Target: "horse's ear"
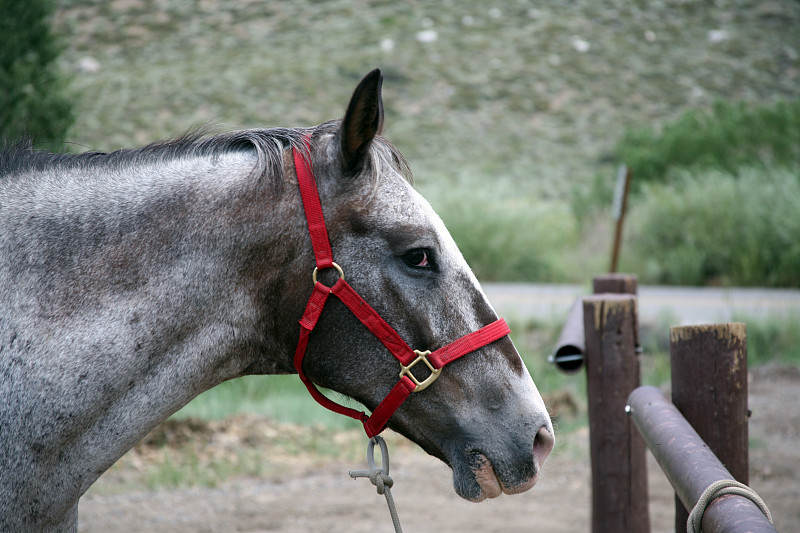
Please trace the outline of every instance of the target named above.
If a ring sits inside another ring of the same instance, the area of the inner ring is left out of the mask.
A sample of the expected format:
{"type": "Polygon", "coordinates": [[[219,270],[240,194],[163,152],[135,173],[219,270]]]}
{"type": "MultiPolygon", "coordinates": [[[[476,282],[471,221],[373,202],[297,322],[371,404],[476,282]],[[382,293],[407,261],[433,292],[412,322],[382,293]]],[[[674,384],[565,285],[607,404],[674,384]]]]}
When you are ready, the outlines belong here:
{"type": "Polygon", "coordinates": [[[384,116],[381,90],[383,77],[379,69],[375,69],[364,77],[355,90],[349,104],[338,134],[344,174],[355,174],[362,168],[365,155],[374,137],[382,132],[384,116]]]}

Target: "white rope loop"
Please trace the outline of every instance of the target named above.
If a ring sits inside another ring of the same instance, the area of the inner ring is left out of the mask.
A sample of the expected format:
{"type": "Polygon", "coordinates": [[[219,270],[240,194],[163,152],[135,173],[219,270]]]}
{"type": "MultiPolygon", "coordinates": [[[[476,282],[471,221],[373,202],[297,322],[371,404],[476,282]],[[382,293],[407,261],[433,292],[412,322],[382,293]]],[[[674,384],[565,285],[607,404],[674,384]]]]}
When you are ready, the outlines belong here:
{"type": "Polygon", "coordinates": [[[705,511],[712,501],[721,496],[730,494],[744,497],[750,500],[759,507],[762,513],[766,516],[770,523],[773,523],[772,515],[765,503],[758,494],[746,485],[734,480],[722,480],[713,483],[707,487],[701,495],[696,504],[689,515],[687,522],[687,533],[699,533],[703,530],[701,526],[703,516],[705,511]]]}
{"type": "Polygon", "coordinates": [[[367,450],[367,454],[368,470],[349,471],[349,475],[354,479],[361,477],[368,478],[372,484],[376,487],[378,493],[385,496],[395,531],[395,533],[403,533],[399,520],[395,505],[390,489],[393,485],[393,481],[389,474],[389,463],[388,448],[383,438],[377,435],[370,439],[367,450]],[[375,463],[374,450],[375,444],[379,445],[381,451],[382,467],[378,468],[375,463]]]}

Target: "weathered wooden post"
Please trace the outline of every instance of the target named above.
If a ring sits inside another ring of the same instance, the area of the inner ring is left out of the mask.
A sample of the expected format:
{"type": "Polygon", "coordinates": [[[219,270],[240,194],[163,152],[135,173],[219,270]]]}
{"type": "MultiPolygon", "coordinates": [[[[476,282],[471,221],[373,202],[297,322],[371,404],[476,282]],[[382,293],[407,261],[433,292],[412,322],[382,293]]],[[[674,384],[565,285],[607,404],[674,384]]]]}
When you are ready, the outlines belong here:
{"type": "MultiPolygon", "coordinates": [[[[741,483],[748,484],[748,406],[746,330],[743,323],[731,323],[695,326],[675,327],[670,329],[671,351],[672,398],[673,403],[734,478],[741,483]]],[[[676,496],[675,533],[685,533],[688,513],[680,499],[676,496]]]]}
{"type": "Polygon", "coordinates": [[[593,290],[594,294],[606,293],[637,294],[638,283],[638,279],[636,275],[628,274],[621,274],[614,273],[610,274],[600,275],[593,277],[593,290]]]}
{"type": "Polygon", "coordinates": [[[592,533],[622,532],[633,533],[650,532],[647,491],[645,445],[625,411],[627,397],[640,383],[640,369],[636,349],[636,296],[605,293],[583,298],[590,438],[592,481],[592,533]]]}

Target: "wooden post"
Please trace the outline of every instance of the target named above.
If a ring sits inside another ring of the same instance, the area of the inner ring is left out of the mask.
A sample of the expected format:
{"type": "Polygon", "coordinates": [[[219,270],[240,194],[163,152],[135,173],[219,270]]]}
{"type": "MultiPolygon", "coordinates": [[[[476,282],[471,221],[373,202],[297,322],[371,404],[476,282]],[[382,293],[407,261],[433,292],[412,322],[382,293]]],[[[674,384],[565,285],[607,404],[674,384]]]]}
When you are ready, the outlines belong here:
{"type": "Polygon", "coordinates": [[[628,395],[640,384],[640,372],[635,340],[636,318],[636,299],[630,295],[602,294],[583,298],[590,436],[592,483],[592,533],[622,532],[635,533],[650,531],[646,478],[645,445],[625,411],[628,395]]]}
{"type": "Polygon", "coordinates": [[[594,294],[607,293],[632,294],[637,294],[638,284],[638,279],[636,275],[630,274],[614,274],[593,276],[593,290],[594,294]]]}
{"type": "MultiPolygon", "coordinates": [[[[746,330],[743,323],[731,323],[697,326],[674,327],[670,329],[671,354],[672,402],[737,481],[748,485],[748,404],[746,330]]],[[[676,496],[676,533],[685,533],[688,513],[681,501],[676,496]]]]}
{"type": "MultiPolygon", "coordinates": [[[[613,274],[598,275],[593,277],[593,290],[594,294],[609,293],[628,294],[637,295],[638,287],[638,277],[633,274],[627,274],[611,273],[613,274]]],[[[635,327],[634,331],[635,335],[635,345],[638,351],[640,344],[639,339],[638,316],[637,312],[635,327]]]]}

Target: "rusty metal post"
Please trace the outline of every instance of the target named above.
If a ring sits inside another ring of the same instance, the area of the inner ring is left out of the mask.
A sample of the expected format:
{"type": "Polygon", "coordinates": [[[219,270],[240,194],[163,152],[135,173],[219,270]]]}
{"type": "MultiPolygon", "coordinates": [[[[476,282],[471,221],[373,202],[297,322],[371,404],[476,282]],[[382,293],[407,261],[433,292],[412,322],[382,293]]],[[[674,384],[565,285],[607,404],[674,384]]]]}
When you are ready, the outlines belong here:
{"type": "MultiPolygon", "coordinates": [[[[711,450],[737,481],[748,485],[748,403],[746,329],[743,323],[731,323],[695,326],[675,327],[670,329],[671,352],[672,402],[711,450]]],[[[676,496],[675,533],[685,533],[688,513],[680,499],[676,496]]]]}
{"type": "MultiPolygon", "coordinates": [[[[628,399],[629,413],[684,506],[692,509],[706,488],[717,481],[734,479],[731,475],[673,404],[669,402],[657,388],[648,386],[636,389],[628,399]]],[[[736,495],[724,495],[712,501],[703,515],[702,528],[703,533],[775,533],[775,529],[755,503],[746,498],[736,495]]]]}
{"type": "Polygon", "coordinates": [[[636,318],[636,298],[630,295],[602,294],[583,298],[585,338],[592,480],[592,533],[622,532],[633,533],[650,532],[644,443],[624,411],[628,395],[640,384],[640,372],[635,340],[636,318]]]}

